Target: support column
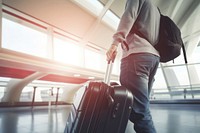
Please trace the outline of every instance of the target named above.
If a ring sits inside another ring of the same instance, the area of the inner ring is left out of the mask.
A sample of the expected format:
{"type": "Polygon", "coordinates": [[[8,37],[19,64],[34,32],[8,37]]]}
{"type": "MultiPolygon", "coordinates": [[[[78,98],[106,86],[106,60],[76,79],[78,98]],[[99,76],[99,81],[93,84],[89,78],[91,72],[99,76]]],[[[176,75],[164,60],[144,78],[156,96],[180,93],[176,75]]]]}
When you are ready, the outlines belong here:
{"type": "Polygon", "coordinates": [[[32,105],[33,106],[35,101],[35,97],[36,89],[38,87],[34,86],[33,89],[34,89],[33,92],[32,105]]]}
{"type": "Polygon", "coordinates": [[[24,87],[28,85],[28,84],[34,80],[38,79],[46,75],[47,75],[47,73],[39,72],[35,72],[35,73],[23,79],[13,79],[9,81],[11,82],[9,82],[5,91],[5,93],[1,101],[4,102],[6,102],[11,105],[14,105],[15,102],[19,102],[20,96],[22,91],[24,87]]]}
{"type": "Polygon", "coordinates": [[[56,106],[58,103],[59,89],[60,89],[58,86],[57,90],[56,99],[56,106]]]}

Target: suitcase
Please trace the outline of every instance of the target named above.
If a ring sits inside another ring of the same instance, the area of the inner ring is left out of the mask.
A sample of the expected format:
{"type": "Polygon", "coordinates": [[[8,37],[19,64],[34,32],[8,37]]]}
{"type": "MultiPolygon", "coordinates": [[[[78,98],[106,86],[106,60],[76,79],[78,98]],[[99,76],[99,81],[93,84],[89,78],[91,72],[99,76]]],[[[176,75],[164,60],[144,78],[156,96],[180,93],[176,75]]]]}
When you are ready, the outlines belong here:
{"type": "Polygon", "coordinates": [[[126,127],[132,107],[133,103],[133,96],[131,92],[129,90],[122,86],[118,85],[111,85],[113,86],[108,85],[111,73],[112,66],[113,62],[112,63],[108,62],[108,65],[107,70],[105,76],[104,82],[98,81],[100,82],[90,82],[86,89],[79,106],[76,112],[75,117],[72,124],[67,123],[65,130],[65,133],[124,133],[126,128],[126,127]]]}

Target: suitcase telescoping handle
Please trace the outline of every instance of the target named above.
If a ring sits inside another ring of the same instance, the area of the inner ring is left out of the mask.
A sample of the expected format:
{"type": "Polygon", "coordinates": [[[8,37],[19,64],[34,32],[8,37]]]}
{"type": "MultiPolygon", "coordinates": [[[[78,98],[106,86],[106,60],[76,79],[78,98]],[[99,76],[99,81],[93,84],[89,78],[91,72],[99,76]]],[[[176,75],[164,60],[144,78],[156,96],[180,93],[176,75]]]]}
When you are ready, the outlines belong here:
{"type": "MultiPolygon", "coordinates": [[[[109,85],[110,83],[110,78],[112,71],[113,64],[116,56],[116,51],[112,56],[112,58],[108,61],[105,75],[104,80],[105,83],[109,85]]],[[[110,106],[114,104],[114,100],[110,93],[110,91],[111,90],[107,89],[107,96],[108,102],[108,106],[110,106]]]]}
{"type": "Polygon", "coordinates": [[[109,60],[108,61],[105,75],[104,80],[105,83],[109,85],[110,83],[110,78],[112,71],[113,64],[116,56],[116,52],[114,52],[111,59],[109,60]]]}

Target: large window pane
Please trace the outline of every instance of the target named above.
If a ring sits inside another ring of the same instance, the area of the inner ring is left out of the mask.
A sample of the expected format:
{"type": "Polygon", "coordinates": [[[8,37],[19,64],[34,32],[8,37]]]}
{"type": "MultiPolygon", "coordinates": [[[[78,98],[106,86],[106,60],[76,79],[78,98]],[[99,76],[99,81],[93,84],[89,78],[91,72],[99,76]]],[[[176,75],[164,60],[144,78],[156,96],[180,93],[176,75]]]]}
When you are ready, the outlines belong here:
{"type": "Polygon", "coordinates": [[[5,87],[1,87],[0,85],[0,99],[2,99],[4,95],[5,89],[5,87]]]}
{"type": "Polygon", "coordinates": [[[89,11],[97,16],[100,14],[103,8],[103,5],[101,4],[102,3],[97,0],[73,0],[77,2],[82,6],[89,10],[89,11]]]}
{"type": "Polygon", "coordinates": [[[0,77],[0,103],[1,101],[1,100],[3,97],[4,96],[7,85],[10,79],[11,78],[0,77]]]}
{"type": "MultiPolygon", "coordinates": [[[[200,45],[198,45],[194,50],[194,51],[192,55],[192,61],[195,63],[200,63],[200,57],[199,59],[200,55],[200,45]]],[[[200,43],[199,42],[199,44],[200,44],[200,43]]]]}
{"type": "Polygon", "coordinates": [[[166,93],[162,93],[156,92],[152,94],[150,98],[153,100],[171,100],[171,97],[169,93],[168,92],[166,93]]]}
{"type": "Polygon", "coordinates": [[[179,84],[180,85],[189,85],[190,83],[189,82],[188,75],[188,71],[186,67],[187,66],[177,66],[172,68],[175,73],[177,80],[178,78],[179,84]]]}
{"type": "Polygon", "coordinates": [[[108,24],[110,26],[115,29],[117,29],[120,19],[114,14],[109,10],[108,10],[102,20],[108,24]]]}
{"type": "MultiPolygon", "coordinates": [[[[106,72],[107,62],[106,58],[106,54],[103,54],[94,50],[89,49],[85,49],[85,67],[91,69],[100,71],[105,72],[106,72]]],[[[114,63],[113,65],[112,74],[114,74],[119,75],[120,69],[120,60],[117,58],[116,58],[114,63]]]]}
{"type": "Polygon", "coordinates": [[[33,87],[30,87],[26,86],[22,91],[21,95],[20,96],[20,101],[25,102],[31,102],[33,98],[33,89],[34,91],[33,87]]]}
{"type": "MultiPolygon", "coordinates": [[[[57,89],[58,88],[44,87],[36,87],[35,96],[35,102],[43,102],[54,101],[54,102],[56,101],[57,89]]],[[[20,101],[27,102],[31,102],[33,98],[33,94],[34,88],[31,86],[26,86],[23,90],[20,97],[20,101]]],[[[61,90],[60,92],[62,92],[61,90]]]]}
{"type": "Polygon", "coordinates": [[[64,39],[55,37],[54,40],[54,58],[57,62],[58,61],[69,64],[74,65],[81,66],[81,65],[83,61],[83,51],[81,47],[75,44],[76,43],[67,39],[64,39]]]}
{"type": "Polygon", "coordinates": [[[47,59],[47,34],[44,33],[34,29],[7,19],[3,17],[2,22],[2,47],[8,49],[28,54],[35,55],[33,56],[46,57],[47,59]]]}
{"type": "Polygon", "coordinates": [[[36,94],[37,96],[35,100],[37,102],[44,102],[51,101],[55,101],[54,94],[53,93],[53,89],[48,87],[38,87],[36,90],[36,94]]]}
{"type": "Polygon", "coordinates": [[[160,67],[159,69],[158,67],[157,72],[155,76],[155,81],[153,85],[153,89],[167,89],[166,80],[165,82],[164,76],[160,67]]]}
{"type": "MultiPolygon", "coordinates": [[[[200,64],[196,64],[195,66],[196,70],[196,74],[198,75],[198,79],[200,79],[200,64]]],[[[199,83],[200,85],[200,82],[199,83]]]]}
{"type": "Polygon", "coordinates": [[[87,49],[85,51],[85,67],[90,69],[102,71],[104,69],[102,68],[103,62],[105,62],[105,60],[104,56],[99,53],[97,53],[97,52],[87,49]]]}

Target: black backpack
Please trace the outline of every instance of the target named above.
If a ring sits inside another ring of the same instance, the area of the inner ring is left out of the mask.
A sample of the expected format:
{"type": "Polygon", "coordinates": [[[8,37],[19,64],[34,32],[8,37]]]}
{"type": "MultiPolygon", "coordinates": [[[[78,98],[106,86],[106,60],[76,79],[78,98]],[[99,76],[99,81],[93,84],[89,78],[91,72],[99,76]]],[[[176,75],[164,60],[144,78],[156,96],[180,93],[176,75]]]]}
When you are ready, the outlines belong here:
{"type": "Polygon", "coordinates": [[[158,43],[154,45],[155,49],[159,51],[160,57],[160,62],[167,62],[173,60],[180,55],[181,51],[181,47],[184,55],[185,63],[187,63],[187,61],[185,49],[181,36],[181,34],[180,30],[174,22],[167,16],[165,16],[160,13],[161,16],[160,21],[159,39],[158,43]]]}
{"type": "MultiPolygon", "coordinates": [[[[154,48],[159,52],[160,56],[160,62],[164,62],[163,63],[173,60],[180,55],[181,51],[181,47],[184,55],[185,63],[187,63],[186,53],[184,45],[181,37],[181,33],[180,30],[176,24],[167,16],[162,15],[159,9],[158,9],[160,13],[160,24],[159,35],[159,39],[158,43],[154,45],[154,48]]],[[[134,24],[134,25],[131,30],[130,33],[135,33],[144,38],[148,41],[144,35],[139,31],[138,32],[136,24],[134,24]]],[[[137,23],[137,19],[136,22],[134,22],[137,23]]],[[[128,45],[127,46],[128,48],[128,45]]]]}

